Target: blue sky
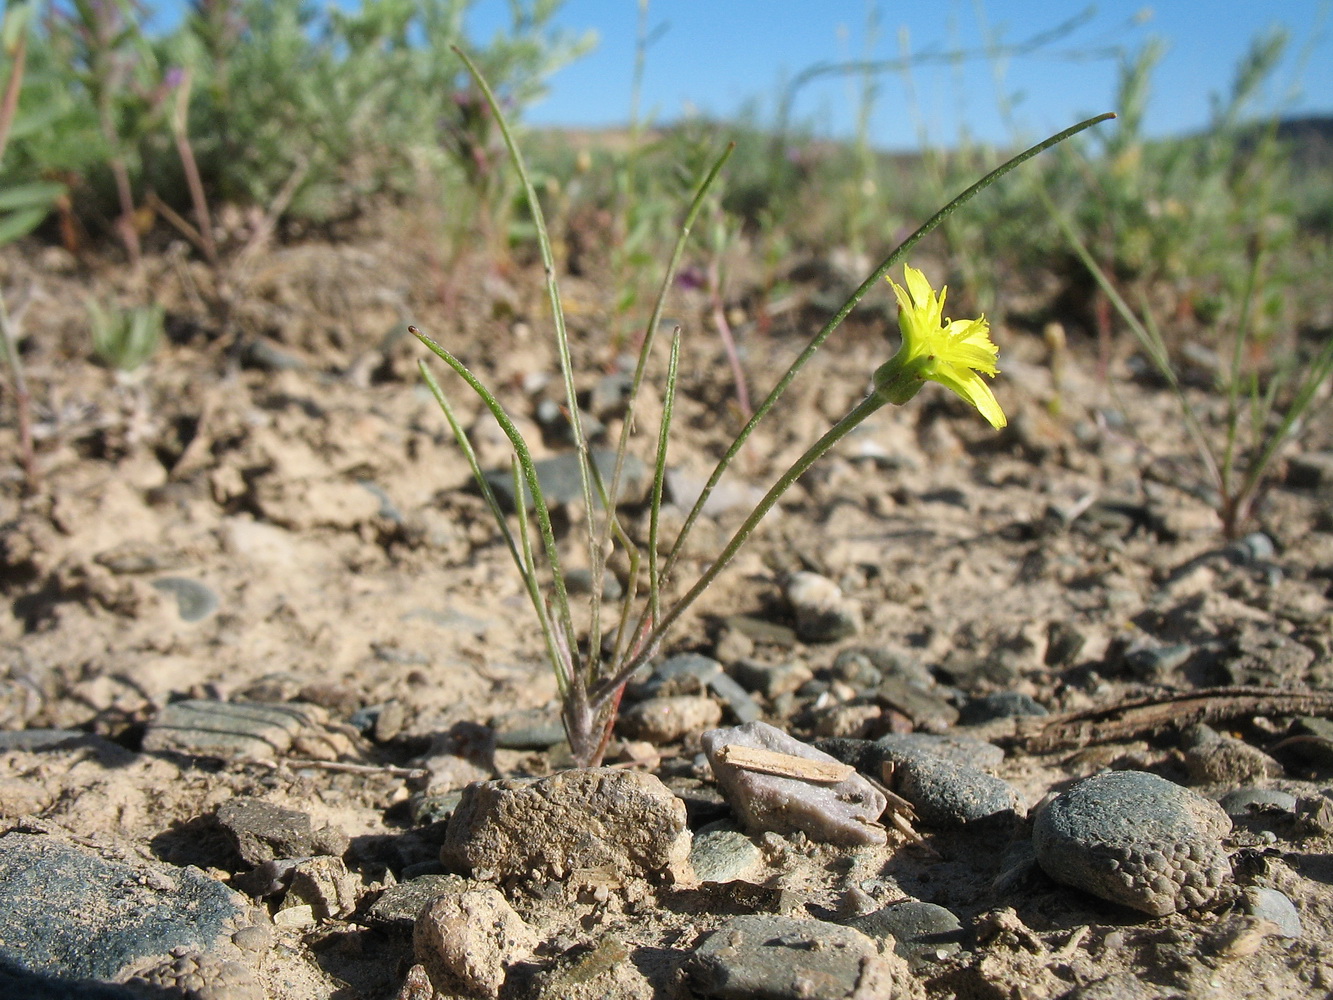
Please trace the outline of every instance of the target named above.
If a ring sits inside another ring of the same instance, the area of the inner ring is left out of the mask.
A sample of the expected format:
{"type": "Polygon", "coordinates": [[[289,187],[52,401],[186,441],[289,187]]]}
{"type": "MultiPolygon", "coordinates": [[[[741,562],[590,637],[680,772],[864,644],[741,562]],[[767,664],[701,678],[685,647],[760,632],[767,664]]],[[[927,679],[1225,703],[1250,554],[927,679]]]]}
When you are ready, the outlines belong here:
{"type": "MultiPolygon", "coordinates": [[[[871,142],[884,149],[912,149],[925,141],[947,146],[963,135],[993,144],[1041,138],[1094,114],[1114,109],[1119,64],[1115,53],[1132,54],[1157,37],[1167,48],[1154,74],[1144,126],[1149,135],[1175,134],[1205,126],[1214,97],[1226,96],[1239,62],[1257,35],[1276,26],[1286,27],[1290,39],[1285,58],[1264,94],[1263,110],[1290,114],[1333,114],[1333,0],[1166,0],[1156,5],[1128,0],[915,0],[649,0],[648,25],[655,38],[647,52],[641,108],[650,120],[662,124],[696,112],[727,118],[750,106],[764,125],[773,123],[783,86],[813,65],[863,59],[888,60],[910,53],[984,52],[988,40],[1015,47],[1088,12],[1076,30],[1028,54],[917,65],[908,80],[901,72],[882,73],[869,129],[871,142]],[[869,31],[869,12],[879,11],[878,32],[869,31]]],[[[529,110],[531,124],[582,127],[621,125],[629,119],[639,0],[565,0],[556,23],[574,33],[596,32],[597,48],[551,77],[549,97],[529,110]]],[[[860,84],[854,77],[827,77],[800,88],[793,103],[793,119],[824,137],[849,137],[855,133],[860,84]]],[[[509,0],[475,0],[467,25],[474,42],[482,45],[508,24],[509,0]]],[[[178,22],[185,0],[148,0],[163,27],[178,22]]],[[[354,8],[359,0],[313,0],[354,8]]]]}
{"type": "MultiPolygon", "coordinates": [[[[1153,6],[1126,0],[1102,0],[1079,29],[1036,52],[998,62],[979,57],[958,65],[923,65],[912,71],[913,102],[902,73],[883,74],[870,128],[871,141],[884,148],[915,148],[922,131],[931,143],[950,144],[964,131],[981,141],[1039,138],[1095,113],[1113,109],[1118,69],[1115,59],[1094,57],[1111,50],[1134,52],[1156,35],[1168,46],[1155,74],[1145,122],[1149,134],[1169,134],[1200,127],[1208,121],[1211,97],[1227,93],[1237,65],[1256,35],[1278,24],[1291,33],[1286,57],[1266,93],[1266,107],[1296,113],[1333,113],[1333,18],[1327,0],[1170,0],[1153,6]],[[1013,111],[1007,122],[1000,109],[1007,98],[1013,111]]],[[[912,52],[983,51],[987,35],[1013,46],[1056,27],[1088,8],[1076,0],[939,0],[924,2],[848,0],[649,0],[648,24],[660,33],[647,52],[641,107],[659,123],[696,111],[725,116],[752,104],[771,122],[782,83],[813,64],[866,58],[893,59],[901,55],[904,35],[912,52]],[[868,41],[868,12],[879,7],[879,38],[868,41]]],[[[638,15],[638,0],[566,0],[557,22],[574,31],[596,30],[597,50],[553,76],[549,96],[527,115],[530,123],[587,127],[622,123],[628,117],[638,15]]],[[[796,119],[831,137],[854,133],[860,84],[853,78],[833,78],[801,88],[794,105],[796,119]]],[[[470,33],[482,43],[507,16],[505,2],[481,0],[470,21],[470,33]]]]}

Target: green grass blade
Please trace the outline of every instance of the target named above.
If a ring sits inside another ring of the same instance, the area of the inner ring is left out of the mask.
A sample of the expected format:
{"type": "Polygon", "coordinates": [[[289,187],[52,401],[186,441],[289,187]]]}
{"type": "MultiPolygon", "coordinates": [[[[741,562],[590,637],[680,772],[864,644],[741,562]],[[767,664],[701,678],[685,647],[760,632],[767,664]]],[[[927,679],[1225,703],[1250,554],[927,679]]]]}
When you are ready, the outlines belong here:
{"type": "MultiPolygon", "coordinates": [[[[477,394],[490,411],[513,446],[531,497],[548,563],[552,570],[557,617],[566,635],[572,635],[573,631],[568,596],[548,507],[541,489],[529,448],[516,426],[496,398],[460,360],[413,325],[408,330],[429,349],[449,365],[477,394]]],[[[515,496],[515,507],[524,506],[525,499],[521,493],[515,496]]]]}

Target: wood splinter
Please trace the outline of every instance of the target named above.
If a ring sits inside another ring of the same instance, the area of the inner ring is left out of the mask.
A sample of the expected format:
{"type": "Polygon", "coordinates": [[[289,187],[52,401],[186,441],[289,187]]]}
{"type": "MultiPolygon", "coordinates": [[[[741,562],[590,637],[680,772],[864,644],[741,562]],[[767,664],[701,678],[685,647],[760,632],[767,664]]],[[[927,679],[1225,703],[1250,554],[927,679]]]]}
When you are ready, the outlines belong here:
{"type": "Polygon", "coordinates": [[[823,761],[737,744],[725,744],[717,750],[718,761],[747,770],[816,783],[836,784],[846,779],[855,772],[855,767],[835,761],[823,761]]]}

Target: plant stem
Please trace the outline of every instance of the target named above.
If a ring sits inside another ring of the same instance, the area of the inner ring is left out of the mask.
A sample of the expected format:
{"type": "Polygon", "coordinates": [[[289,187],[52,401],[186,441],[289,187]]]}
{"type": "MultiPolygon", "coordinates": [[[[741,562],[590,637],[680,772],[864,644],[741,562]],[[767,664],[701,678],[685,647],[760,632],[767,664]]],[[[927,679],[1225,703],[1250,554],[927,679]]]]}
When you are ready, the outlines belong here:
{"type": "Polygon", "coordinates": [[[813,338],[763,401],[720,460],[686,518],[663,572],[664,579],[670,574],[680,553],[685,549],[682,543],[696,522],[713,490],[758,423],[767,415],[803,367],[866,294],[927,235],[959,208],[1013,169],[1047,149],[1098,123],[1115,117],[1115,113],[1105,113],[1077,124],[1052,136],[1005,162],[972,185],[943,207],[901,243],[851,295],[845,303],[813,338]]]}
{"type": "Polygon", "coordinates": [[[594,705],[611,696],[639,666],[653,655],[667,630],[702,594],[729,564],[762,520],[781,497],[808,468],[865,419],[887,404],[887,400],[875,393],[863,400],[814,443],[774,484],[737,530],[720,554],[682,598],[674,604],[649,633],[642,648],[617,674],[594,689],[592,699],[594,705]]]}

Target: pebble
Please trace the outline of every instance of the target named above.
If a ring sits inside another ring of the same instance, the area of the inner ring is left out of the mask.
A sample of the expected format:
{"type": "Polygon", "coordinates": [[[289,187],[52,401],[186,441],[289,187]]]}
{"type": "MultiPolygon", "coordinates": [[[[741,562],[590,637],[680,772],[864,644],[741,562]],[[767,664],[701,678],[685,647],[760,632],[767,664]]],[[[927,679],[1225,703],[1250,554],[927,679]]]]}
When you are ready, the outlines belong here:
{"type": "Polygon", "coordinates": [[[565,740],[566,734],[557,708],[519,709],[504,713],[491,719],[490,727],[494,732],[495,745],[500,748],[523,750],[545,750],[565,740]]]}
{"type": "Polygon", "coordinates": [[[1294,815],[1297,805],[1297,798],[1290,793],[1275,789],[1267,789],[1251,787],[1242,787],[1229,792],[1220,799],[1219,803],[1232,819],[1251,818],[1259,814],[1274,812],[1294,815]]]}
{"type": "Polygon", "coordinates": [[[191,699],[168,704],[147,727],[141,744],[145,752],[175,751],[200,756],[270,760],[286,752],[301,729],[320,723],[323,713],[313,705],[301,706],[191,699]]]}
{"type": "Polygon", "coordinates": [[[906,959],[915,967],[927,962],[944,958],[961,950],[963,927],[957,916],[947,908],[936,904],[915,900],[905,900],[879,909],[850,921],[849,925],[874,938],[885,939],[892,938],[895,953],[906,959]]]}
{"type": "Polygon", "coordinates": [[[1130,675],[1136,679],[1150,683],[1164,683],[1172,679],[1176,673],[1190,658],[1195,652],[1195,647],[1188,644],[1138,646],[1127,651],[1123,657],[1123,665],[1130,675]]]}
{"type": "Polygon", "coordinates": [[[1002,691],[988,694],[971,700],[965,705],[960,714],[960,723],[966,725],[977,725],[994,720],[1004,718],[1045,716],[1049,714],[1047,709],[1026,693],[1015,691],[1002,691]]]}
{"type": "MultiPolygon", "coordinates": [[[[551,507],[582,500],[583,494],[577,455],[572,452],[534,461],[537,479],[547,505],[551,507]]],[[[648,483],[647,469],[643,462],[633,456],[627,456],[624,464],[617,502],[624,502],[641,496],[648,483]]],[[[513,475],[509,466],[486,471],[484,477],[495,493],[502,506],[511,511],[516,508],[513,475]]],[[[590,457],[609,490],[615,463],[615,454],[611,449],[600,448],[590,450],[590,457]]],[[[531,510],[532,500],[525,481],[523,488],[525,503],[531,510]]]]}
{"type": "Polygon", "coordinates": [[[685,969],[694,990],[706,996],[734,1000],[811,1000],[867,1000],[878,997],[911,1000],[924,997],[924,991],[898,955],[881,955],[874,941],[858,930],[821,921],[757,914],[735,916],[705,938],[686,962],[685,969]]]}
{"type": "Polygon", "coordinates": [[[731,669],[739,683],[749,690],[757,692],[771,699],[783,694],[794,692],[813,677],[813,673],[807,665],[798,661],[789,661],[770,665],[754,659],[741,659],[731,669]]]}
{"type": "Polygon", "coordinates": [[[343,859],[325,854],[297,860],[291,871],[289,888],[281,904],[283,909],[298,905],[309,905],[318,920],[341,919],[348,917],[356,908],[359,900],[358,881],[348,871],[343,859]]]}
{"type": "Polygon", "coordinates": [[[423,965],[436,991],[447,996],[459,995],[490,1000],[498,996],[507,974],[507,967],[530,956],[537,943],[537,935],[523,921],[496,889],[490,887],[441,896],[427,905],[416,920],[413,938],[415,959],[423,965]]]}
{"type": "Polygon", "coordinates": [[[636,692],[641,698],[685,694],[696,694],[708,689],[721,700],[738,722],[745,723],[756,720],[762,714],[759,706],[739,683],[726,673],[721,663],[715,659],[696,653],[684,653],[669,658],[658,665],[649,678],[636,692]]]}
{"type": "Polygon", "coordinates": [[[847,845],[884,844],[888,840],[884,827],[878,823],[888,799],[855,771],[841,782],[820,784],[741,768],[718,759],[720,748],[728,744],[738,744],[814,760],[835,761],[833,757],[765,723],[756,721],[739,727],[705,731],[700,741],[722,793],[750,833],[772,832],[783,833],[802,831],[813,840],[847,845]]]}
{"type": "Polygon", "coordinates": [[[1219,734],[1203,724],[1188,727],[1181,735],[1181,740],[1185,765],[1192,781],[1199,784],[1238,784],[1279,777],[1284,774],[1284,768],[1272,757],[1242,740],[1226,734],[1219,734]]]}
{"type": "Polygon", "coordinates": [[[452,874],[425,874],[387,887],[365,911],[365,923],[370,926],[388,930],[411,932],[418,916],[426,905],[442,896],[461,894],[470,884],[460,876],[452,874]]]}
{"type": "Polygon", "coordinates": [[[1287,461],[1287,483],[1293,487],[1314,489],[1326,493],[1333,493],[1333,450],[1323,452],[1309,452],[1293,455],[1287,461]]]}
{"type": "MultiPolygon", "coordinates": [[[[565,579],[568,594],[591,594],[593,590],[593,583],[591,570],[584,568],[566,570],[565,579]]],[[[601,598],[606,601],[614,601],[620,599],[623,595],[623,588],[619,580],[611,569],[604,570],[601,598]]]]}
{"type": "Polygon", "coordinates": [[[754,841],[728,819],[707,825],[695,833],[690,853],[690,863],[699,881],[722,883],[743,879],[749,880],[764,867],[762,853],[754,841]]]}
{"type": "Polygon", "coordinates": [[[237,892],[196,870],[143,860],[133,852],[106,847],[99,852],[46,835],[13,831],[0,836],[0,969],[76,979],[112,979],[148,959],[182,948],[192,952],[208,952],[229,943],[238,922],[251,923],[249,902],[237,892]]]}
{"type": "Polygon", "coordinates": [[[957,723],[959,716],[958,709],[951,703],[946,690],[933,686],[926,686],[915,680],[903,675],[888,675],[873,692],[878,700],[906,716],[917,730],[942,731],[957,723]]]}
{"type": "Polygon", "coordinates": [[[924,826],[940,828],[1010,823],[1019,816],[1019,799],[1014,789],[1001,779],[969,766],[923,751],[885,748],[884,759],[893,766],[891,785],[896,792],[912,804],[924,826]]]}
{"type": "Polygon", "coordinates": [[[1157,917],[1211,902],[1231,873],[1220,839],[1231,829],[1230,819],[1218,804],[1157,776],[1136,770],[1101,773],[1078,782],[1038,811],[1032,834],[1039,865],[1052,879],[1157,917]]]}
{"type": "Polygon", "coordinates": [[[199,581],[183,577],[167,576],[152,581],[152,585],[155,589],[175,597],[179,616],[184,621],[192,623],[202,621],[215,613],[219,606],[219,599],[211,589],[199,581]]]}
{"type": "Polygon", "coordinates": [[[440,859],[448,868],[491,872],[500,877],[545,873],[559,880],[577,868],[603,868],[629,877],[661,873],[688,878],[687,861],[691,837],[687,827],[685,805],[653,775],[604,767],[567,770],[539,779],[509,779],[473,783],[463,790],[461,801],[448,822],[440,859]]]}
{"type": "Polygon", "coordinates": [[[894,753],[928,753],[959,765],[982,769],[998,767],[1004,761],[1004,751],[993,744],[970,737],[948,734],[935,734],[914,732],[887,734],[874,741],[850,738],[830,738],[816,741],[815,746],[839,760],[854,766],[861,772],[877,781],[882,780],[882,765],[894,753]]]}
{"type": "Polygon", "coordinates": [[[280,806],[255,798],[236,798],[225,803],[217,809],[216,821],[228,837],[243,861],[252,866],[279,859],[301,858],[316,855],[342,855],[349,847],[349,837],[330,825],[316,830],[309,814],[280,806]]]}
{"type": "Polygon", "coordinates": [[[722,708],[712,698],[695,695],[681,695],[672,697],[655,697],[637,703],[624,710],[617,721],[617,731],[632,739],[645,740],[655,744],[671,743],[688,735],[716,726],[722,719],[722,708]]]}
{"type": "Polygon", "coordinates": [[[1299,912],[1295,905],[1288,896],[1278,890],[1266,887],[1254,886],[1244,889],[1242,896],[1243,900],[1242,907],[1245,913],[1273,923],[1277,928],[1277,936],[1292,939],[1298,939],[1304,934],[1299,912]]]}
{"type": "Polygon", "coordinates": [[[785,581],[784,594],[794,613],[796,634],[804,642],[834,642],[856,634],[861,630],[862,622],[859,608],[842,593],[841,588],[832,580],[814,572],[802,571],[793,574],[785,581]]]}

